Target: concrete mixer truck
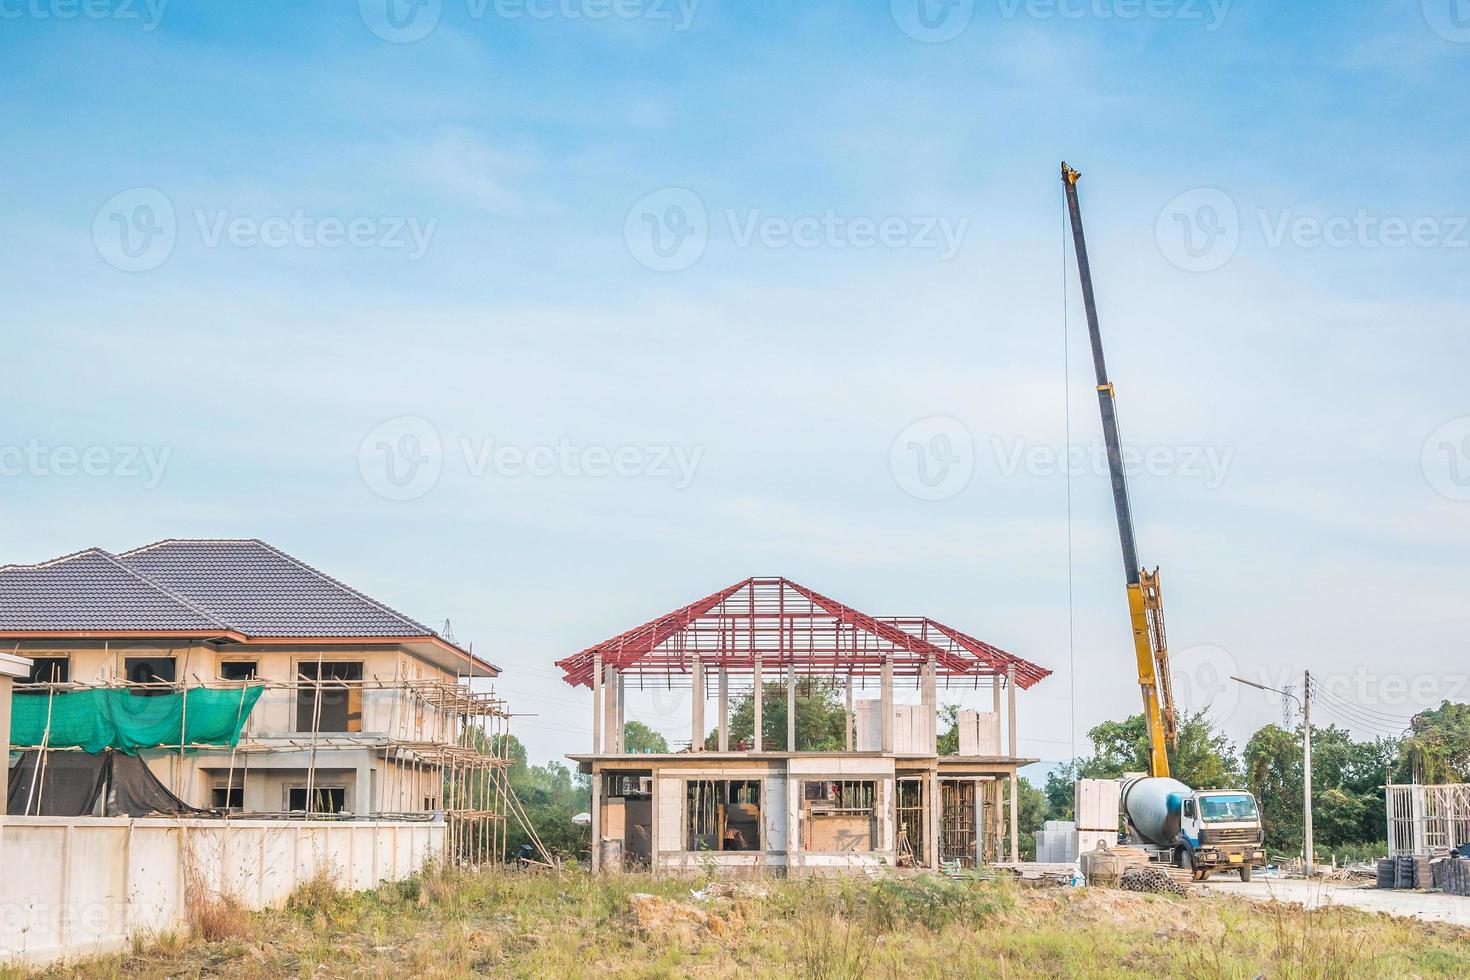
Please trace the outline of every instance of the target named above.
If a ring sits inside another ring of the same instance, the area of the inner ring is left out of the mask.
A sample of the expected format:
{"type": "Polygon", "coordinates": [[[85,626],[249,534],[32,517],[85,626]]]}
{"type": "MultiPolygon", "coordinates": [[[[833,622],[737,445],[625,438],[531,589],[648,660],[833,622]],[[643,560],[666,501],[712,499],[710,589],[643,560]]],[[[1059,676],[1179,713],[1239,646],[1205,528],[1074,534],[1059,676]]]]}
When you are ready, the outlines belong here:
{"type": "Polygon", "coordinates": [[[1115,390],[1107,372],[1077,189],[1080,173],[1063,162],[1062,176],[1091,347],[1100,411],[1125,571],[1130,622],[1145,724],[1149,739],[1149,775],[1123,780],[1121,802],[1122,815],[1132,844],[1148,851],[1155,859],[1192,869],[1197,880],[1223,868],[1238,869],[1243,880],[1249,880],[1253,869],[1266,864],[1259,810],[1253,795],[1242,790],[1196,791],[1170,776],[1169,750],[1178,739],[1159,571],[1140,568],[1116,411],[1115,390]]]}
{"type": "Polygon", "coordinates": [[[1259,811],[1254,795],[1240,790],[1196,791],[1176,779],[1139,776],[1123,779],[1120,804],[1130,844],[1148,852],[1152,859],[1190,870],[1196,880],[1205,880],[1217,871],[1237,872],[1243,882],[1250,882],[1254,869],[1265,867],[1267,860],[1259,811]]]}

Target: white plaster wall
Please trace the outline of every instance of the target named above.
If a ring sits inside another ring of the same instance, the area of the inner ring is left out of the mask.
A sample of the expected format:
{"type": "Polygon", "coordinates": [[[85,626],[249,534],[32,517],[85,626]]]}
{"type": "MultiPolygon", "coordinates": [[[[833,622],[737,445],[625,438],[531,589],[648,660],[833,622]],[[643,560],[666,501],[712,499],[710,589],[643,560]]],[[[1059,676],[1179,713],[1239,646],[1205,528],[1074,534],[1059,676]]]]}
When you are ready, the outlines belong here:
{"type": "Polygon", "coordinates": [[[357,823],[242,821],[183,821],[167,819],[7,817],[0,821],[0,961],[42,962],[124,948],[134,936],[187,930],[187,899],[196,892],[229,894],[249,909],[281,905],[300,882],[324,870],[344,889],[359,890],[406,877],[445,853],[445,826],[441,823],[357,823]]]}

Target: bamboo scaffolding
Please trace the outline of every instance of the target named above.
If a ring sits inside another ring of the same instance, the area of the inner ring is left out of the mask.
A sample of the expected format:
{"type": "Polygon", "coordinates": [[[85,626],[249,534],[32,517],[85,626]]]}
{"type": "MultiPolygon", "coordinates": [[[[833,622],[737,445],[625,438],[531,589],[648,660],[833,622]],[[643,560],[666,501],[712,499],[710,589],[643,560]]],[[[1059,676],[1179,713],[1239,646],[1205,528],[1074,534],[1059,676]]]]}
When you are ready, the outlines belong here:
{"type": "MultiPolygon", "coordinates": [[[[449,859],[453,862],[478,865],[505,860],[509,821],[528,824],[523,807],[505,797],[509,794],[508,703],[491,691],[474,691],[467,679],[407,679],[397,663],[393,679],[323,680],[324,657],[319,653],[316,679],[298,673],[293,681],[202,679],[131,681],[118,674],[98,683],[50,682],[16,685],[17,691],[48,694],[48,720],[41,746],[15,746],[38,750],[31,794],[39,798],[50,752],[83,752],[77,747],[51,746],[51,707],[57,694],[103,689],[127,690],[136,693],[183,693],[194,689],[240,691],[239,737],[228,750],[223,816],[245,817],[245,784],[252,757],[295,750],[308,753],[306,812],[263,811],[247,813],[251,818],[361,820],[363,815],[320,813],[315,796],[319,755],[325,749],[366,749],[381,757],[376,807],[369,798],[369,819],[444,819],[449,859]],[[321,732],[323,688],[346,692],[357,690],[365,725],[370,694],[391,699],[386,732],[321,732]],[[260,732],[253,716],[242,716],[246,688],[264,688],[264,697],[310,695],[312,724],[310,732],[260,732]],[[241,774],[239,814],[230,806],[238,763],[241,774]],[[416,714],[410,732],[410,709],[416,714]],[[387,806],[391,793],[397,808],[387,806]]],[[[182,718],[179,742],[167,745],[175,786],[183,781],[185,754],[196,752],[224,752],[225,745],[189,742],[182,718]]],[[[528,831],[544,854],[541,841],[528,831]]]]}

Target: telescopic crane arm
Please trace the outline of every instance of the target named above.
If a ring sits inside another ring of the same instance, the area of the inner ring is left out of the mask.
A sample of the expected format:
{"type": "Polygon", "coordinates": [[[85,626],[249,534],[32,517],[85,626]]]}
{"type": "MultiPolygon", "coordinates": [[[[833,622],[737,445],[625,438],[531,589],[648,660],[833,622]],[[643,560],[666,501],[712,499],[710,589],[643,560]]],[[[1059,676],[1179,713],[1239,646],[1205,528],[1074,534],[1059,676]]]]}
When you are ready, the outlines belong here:
{"type": "Polygon", "coordinates": [[[1139,566],[1131,507],[1123,465],[1114,389],[1107,373],[1077,190],[1078,172],[1063,162],[1062,172],[1096,376],[1097,390],[1125,571],[1128,604],[1137,662],[1138,678],[1150,740],[1151,776],[1168,777],[1170,772],[1166,746],[1174,746],[1177,733],[1158,569],[1150,573],[1139,566]]]}

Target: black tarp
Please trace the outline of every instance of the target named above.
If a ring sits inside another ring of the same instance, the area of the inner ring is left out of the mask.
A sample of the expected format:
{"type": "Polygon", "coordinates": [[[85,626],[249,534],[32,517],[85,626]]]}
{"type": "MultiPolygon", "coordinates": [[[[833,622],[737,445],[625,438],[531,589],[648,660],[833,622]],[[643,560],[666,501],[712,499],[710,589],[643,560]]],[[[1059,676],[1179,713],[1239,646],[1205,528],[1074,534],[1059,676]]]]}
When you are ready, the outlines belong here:
{"type": "Polygon", "coordinates": [[[191,807],[171,793],[156,777],[141,758],[110,750],[99,753],[49,751],[40,769],[40,786],[34,794],[31,788],[37,772],[37,750],[21,752],[19,764],[11,767],[7,809],[9,815],[25,815],[29,806],[30,815],[51,816],[88,816],[96,814],[98,799],[104,800],[102,815],[139,817],[157,814],[172,815],[207,814],[213,812],[191,807]]]}
{"type": "Polygon", "coordinates": [[[127,816],[208,814],[212,812],[190,806],[170,792],[158,779],[140,757],[112,751],[112,756],[106,796],[105,814],[109,816],[127,816]]]}
{"type": "Polygon", "coordinates": [[[29,814],[35,816],[81,816],[92,815],[106,779],[110,753],[47,752],[39,768],[39,786],[37,782],[39,750],[20,752],[19,763],[10,768],[7,804],[7,814],[14,816],[29,814]]]}

